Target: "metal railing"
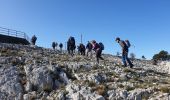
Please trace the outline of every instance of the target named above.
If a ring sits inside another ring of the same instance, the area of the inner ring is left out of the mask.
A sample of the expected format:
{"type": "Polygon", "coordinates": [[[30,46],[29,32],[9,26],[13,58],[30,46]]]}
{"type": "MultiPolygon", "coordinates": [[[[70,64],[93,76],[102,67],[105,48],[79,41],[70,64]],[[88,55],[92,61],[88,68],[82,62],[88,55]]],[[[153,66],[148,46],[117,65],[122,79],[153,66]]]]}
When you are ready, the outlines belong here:
{"type": "Polygon", "coordinates": [[[26,33],[19,31],[11,29],[7,29],[7,28],[0,27],[0,34],[9,36],[21,38],[26,39],[29,43],[30,41],[30,39],[26,33]]]}

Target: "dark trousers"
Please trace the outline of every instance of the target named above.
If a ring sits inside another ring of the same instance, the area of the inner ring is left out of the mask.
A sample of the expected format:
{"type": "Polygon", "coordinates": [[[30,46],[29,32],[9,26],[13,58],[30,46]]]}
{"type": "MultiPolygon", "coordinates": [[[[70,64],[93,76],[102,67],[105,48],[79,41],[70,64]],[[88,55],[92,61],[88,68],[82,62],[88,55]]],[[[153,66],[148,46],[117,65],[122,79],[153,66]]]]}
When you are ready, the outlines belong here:
{"type": "Polygon", "coordinates": [[[97,63],[99,63],[99,57],[101,60],[105,60],[101,57],[102,52],[103,51],[99,49],[99,50],[96,51],[96,55],[97,63]]]}
{"type": "Polygon", "coordinates": [[[127,66],[126,60],[129,64],[131,68],[132,66],[133,68],[133,65],[129,58],[128,57],[128,50],[122,53],[122,61],[125,67],[127,66]]]}

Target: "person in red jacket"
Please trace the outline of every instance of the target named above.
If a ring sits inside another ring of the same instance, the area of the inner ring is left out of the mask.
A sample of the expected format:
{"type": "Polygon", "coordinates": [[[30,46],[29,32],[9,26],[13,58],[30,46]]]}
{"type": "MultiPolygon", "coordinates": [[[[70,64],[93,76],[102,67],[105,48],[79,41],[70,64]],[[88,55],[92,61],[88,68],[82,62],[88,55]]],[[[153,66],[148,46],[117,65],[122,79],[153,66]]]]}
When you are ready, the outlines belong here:
{"type": "Polygon", "coordinates": [[[105,60],[101,57],[102,50],[99,44],[94,40],[92,42],[93,51],[94,50],[96,54],[97,63],[99,63],[99,57],[101,60],[105,60]]]}

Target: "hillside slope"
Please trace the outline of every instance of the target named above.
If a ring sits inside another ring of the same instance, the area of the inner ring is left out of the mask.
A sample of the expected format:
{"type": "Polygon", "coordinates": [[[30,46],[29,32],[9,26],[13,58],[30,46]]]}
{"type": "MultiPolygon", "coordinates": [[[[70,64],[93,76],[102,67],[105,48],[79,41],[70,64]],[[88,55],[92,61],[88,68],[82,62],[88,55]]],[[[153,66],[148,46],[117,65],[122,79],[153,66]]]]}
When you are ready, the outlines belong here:
{"type": "Polygon", "coordinates": [[[121,58],[110,55],[103,55],[105,60],[98,65],[95,62],[95,58],[89,59],[91,58],[80,56],[81,55],[70,56],[66,54],[62,54],[58,51],[43,48],[34,46],[28,46],[9,44],[0,43],[0,100],[13,100],[14,98],[17,100],[32,100],[37,99],[46,100],[143,100],[147,99],[152,100],[159,99],[166,100],[170,99],[170,82],[169,67],[161,63],[159,66],[152,65],[151,61],[134,60],[134,69],[121,67],[121,58]]]}

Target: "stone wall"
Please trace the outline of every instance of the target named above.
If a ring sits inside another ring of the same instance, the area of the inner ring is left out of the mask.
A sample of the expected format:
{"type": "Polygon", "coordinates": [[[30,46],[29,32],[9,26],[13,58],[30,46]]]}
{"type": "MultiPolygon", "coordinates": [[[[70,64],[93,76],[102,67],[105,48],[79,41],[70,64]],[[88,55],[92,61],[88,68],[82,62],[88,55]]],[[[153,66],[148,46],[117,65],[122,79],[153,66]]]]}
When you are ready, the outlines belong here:
{"type": "Polygon", "coordinates": [[[30,44],[26,39],[22,38],[14,37],[0,34],[0,42],[2,43],[6,43],[19,44],[29,45],[30,44]]]}

